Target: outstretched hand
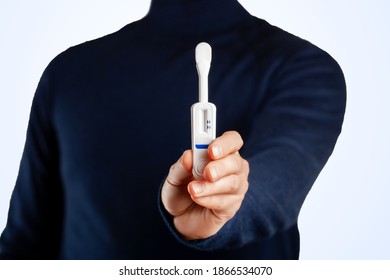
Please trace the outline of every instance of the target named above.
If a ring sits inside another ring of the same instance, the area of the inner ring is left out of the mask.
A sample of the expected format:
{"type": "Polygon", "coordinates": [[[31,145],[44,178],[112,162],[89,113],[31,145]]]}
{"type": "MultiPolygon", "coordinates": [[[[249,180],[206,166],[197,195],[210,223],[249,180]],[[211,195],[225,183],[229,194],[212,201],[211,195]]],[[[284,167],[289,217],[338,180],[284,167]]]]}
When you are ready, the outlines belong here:
{"type": "Polygon", "coordinates": [[[162,203],[169,214],[173,216],[174,225],[177,231],[187,240],[201,239],[207,238],[217,233],[223,226],[228,221],[234,216],[239,209],[246,193],[248,189],[248,183],[249,165],[247,161],[240,156],[239,151],[243,144],[241,136],[236,131],[229,131],[214,140],[208,147],[208,154],[211,160],[204,169],[204,180],[195,180],[192,174],[192,150],[185,151],[181,157],[171,168],[162,189],[162,203]]]}

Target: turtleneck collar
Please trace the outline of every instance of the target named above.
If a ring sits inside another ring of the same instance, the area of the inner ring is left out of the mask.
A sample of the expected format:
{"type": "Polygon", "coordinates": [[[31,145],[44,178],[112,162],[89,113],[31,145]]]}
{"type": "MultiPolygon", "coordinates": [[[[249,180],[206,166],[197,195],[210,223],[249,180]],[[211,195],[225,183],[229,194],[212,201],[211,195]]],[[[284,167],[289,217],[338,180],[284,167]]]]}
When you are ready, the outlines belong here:
{"type": "Polygon", "coordinates": [[[152,0],[150,9],[144,20],[148,22],[160,30],[171,33],[194,34],[211,33],[229,28],[235,25],[245,21],[251,18],[250,14],[243,8],[237,0],[152,0]]]}

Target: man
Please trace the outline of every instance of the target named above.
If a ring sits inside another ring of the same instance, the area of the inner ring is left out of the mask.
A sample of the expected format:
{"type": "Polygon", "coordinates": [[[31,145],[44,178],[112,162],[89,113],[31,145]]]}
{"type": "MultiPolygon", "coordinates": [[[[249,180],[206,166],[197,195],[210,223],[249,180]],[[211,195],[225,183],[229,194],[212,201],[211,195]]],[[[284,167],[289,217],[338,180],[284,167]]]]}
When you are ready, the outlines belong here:
{"type": "Polygon", "coordinates": [[[298,214],[306,195],[331,153],[341,129],[345,107],[345,85],[342,73],[336,62],[326,53],[309,43],[248,14],[236,0],[154,0],[147,16],[110,35],[69,49],[54,59],[44,72],[33,101],[25,148],[15,189],[12,196],[7,225],[1,237],[0,254],[1,258],[136,259],[297,259],[299,254],[298,214]],[[192,153],[186,149],[190,146],[190,123],[189,108],[197,100],[197,78],[194,62],[194,47],[203,40],[213,46],[213,61],[210,73],[210,99],[218,108],[217,128],[222,134],[209,146],[208,153],[212,160],[205,169],[205,180],[194,180],[191,174],[192,153]]]}

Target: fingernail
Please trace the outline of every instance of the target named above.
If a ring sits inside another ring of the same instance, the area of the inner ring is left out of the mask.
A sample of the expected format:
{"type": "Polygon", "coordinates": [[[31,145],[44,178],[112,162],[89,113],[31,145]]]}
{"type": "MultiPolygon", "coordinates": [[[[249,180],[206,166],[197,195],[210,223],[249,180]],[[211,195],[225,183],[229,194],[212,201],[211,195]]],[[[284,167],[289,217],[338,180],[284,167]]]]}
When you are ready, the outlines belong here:
{"type": "Polygon", "coordinates": [[[220,146],[216,145],[217,146],[213,146],[212,149],[213,156],[217,158],[221,156],[222,154],[222,152],[220,146]]]}
{"type": "Polygon", "coordinates": [[[209,171],[212,179],[217,179],[218,175],[217,169],[214,167],[210,167],[209,171]]]}
{"type": "Polygon", "coordinates": [[[195,195],[199,195],[203,193],[204,191],[204,186],[200,184],[194,183],[192,187],[193,191],[194,191],[195,195]]]}

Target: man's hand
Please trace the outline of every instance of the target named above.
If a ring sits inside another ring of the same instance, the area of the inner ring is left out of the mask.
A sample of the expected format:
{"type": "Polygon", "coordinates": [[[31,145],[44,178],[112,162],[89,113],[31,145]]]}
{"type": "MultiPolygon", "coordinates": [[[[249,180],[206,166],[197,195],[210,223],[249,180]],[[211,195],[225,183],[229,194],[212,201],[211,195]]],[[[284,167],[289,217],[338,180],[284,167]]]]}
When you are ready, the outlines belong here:
{"type": "Polygon", "coordinates": [[[248,162],[239,155],[238,151],[243,146],[243,141],[240,135],[234,131],[229,131],[213,141],[208,148],[208,154],[211,160],[204,170],[204,180],[201,181],[195,180],[192,174],[192,150],[185,151],[181,157],[171,168],[162,189],[162,201],[165,208],[173,217],[174,225],[177,231],[187,240],[202,239],[207,238],[217,233],[227,221],[231,219],[239,209],[246,193],[248,188],[248,182],[249,166],[248,162]]]}

